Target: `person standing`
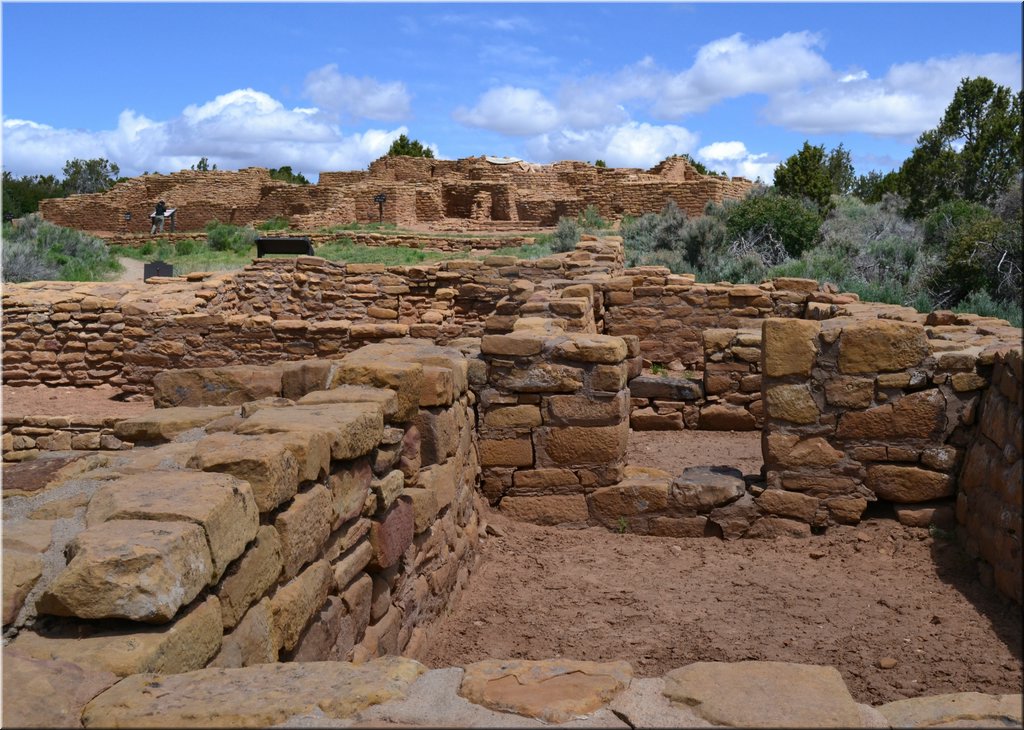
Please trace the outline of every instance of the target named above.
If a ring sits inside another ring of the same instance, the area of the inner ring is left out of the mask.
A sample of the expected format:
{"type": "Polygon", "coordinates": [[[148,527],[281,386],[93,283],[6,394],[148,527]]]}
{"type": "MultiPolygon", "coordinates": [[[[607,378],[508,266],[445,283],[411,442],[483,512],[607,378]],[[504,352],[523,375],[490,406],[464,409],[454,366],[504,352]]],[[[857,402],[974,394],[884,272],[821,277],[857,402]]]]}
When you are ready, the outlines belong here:
{"type": "Polygon", "coordinates": [[[164,225],[165,215],[167,208],[166,204],[164,200],[159,200],[151,217],[152,226],[151,229],[151,235],[154,235],[158,232],[162,233],[164,225]]]}

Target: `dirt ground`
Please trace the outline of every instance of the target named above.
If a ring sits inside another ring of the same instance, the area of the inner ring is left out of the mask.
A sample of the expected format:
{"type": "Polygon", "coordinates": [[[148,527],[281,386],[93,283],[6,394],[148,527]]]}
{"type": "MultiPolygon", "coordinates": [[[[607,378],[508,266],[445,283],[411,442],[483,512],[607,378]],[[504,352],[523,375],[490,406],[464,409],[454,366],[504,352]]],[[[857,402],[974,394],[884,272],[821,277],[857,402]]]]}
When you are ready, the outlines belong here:
{"type": "Polygon", "coordinates": [[[133,396],[133,401],[112,400],[122,392],[112,386],[105,385],[88,388],[36,386],[16,387],[4,385],[2,389],[2,414],[13,416],[46,415],[59,416],[82,415],[109,417],[129,417],[143,413],[153,408],[152,398],[147,396],[133,396]]]}
{"type": "MultiPolygon", "coordinates": [[[[433,630],[431,649],[422,659],[430,668],[457,665],[489,658],[566,658],[601,661],[627,659],[640,676],[655,676],[695,661],[766,660],[835,665],[858,701],[874,704],[910,697],[963,691],[1021,693],[1021,612],[978,583],[973,567],[954,543],[932,538],[926,529],[905,528],[889,516],[875,516],[855,527],[833,527],[823,536],[761,540],[676,539],[617,534],[598,528],[570,530],[512,522],[494,512],[484,518],[504,534],[490,537],[482,544],[482,558],[466,592],[433,630]],[[893,669],[879,668],[883,657],[897,660],[893,669]]],[[[690,465],[731,464],[752,475],[760,470],[759,433],[632,433],[629,462],[676,471],[690,465]]]]}

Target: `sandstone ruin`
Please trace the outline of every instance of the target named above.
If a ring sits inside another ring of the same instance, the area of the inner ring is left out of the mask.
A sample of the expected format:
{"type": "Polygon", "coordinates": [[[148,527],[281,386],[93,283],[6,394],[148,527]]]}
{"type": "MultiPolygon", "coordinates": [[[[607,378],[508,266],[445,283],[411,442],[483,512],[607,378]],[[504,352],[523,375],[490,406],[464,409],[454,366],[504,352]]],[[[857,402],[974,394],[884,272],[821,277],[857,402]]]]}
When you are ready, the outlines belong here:
{"type": "Polygon", "coordinates": [[[427,225],[440,230],[478,229],[513,230],[556,225],[562,216],[575,217],[591,204],[608,220],[660,210],[671,199],[690,216],[700,216],[708,202],[744,197],[753,185],[749,180],[700,175],[684,157],[670,157],[647,171],[629,168],[598,168],[582,162],[560,162],[545,166],[526,163],[496,164],[483,157],[448,160],[385,156],[372,163],[367,171],[321,172],[317,185],[300,185],[272,180],[265,168],[248,168],[238,171],[182,171],[168,175],[152,174],[118,183],[109,192],[43,200],[39,209],[43,218],[55,224],[88,231],[114,233],[148,233],[148,216],[159,198],[176,208],[176,230],[202,230],[209,221],[245,225],[280,217],[287,218],[292,228],[309,229],[343,224],[377,222],[381,212],[373,198],[384,192],[383,221],[405,227],[427,225]]]}
{"type": "Polygon", "coordinates": [[[4,581],[5,683],[26,687],[19,716],[105,726],[309,723],[518,724],[562,723],[581,716],[600,726],[924,726],[966,720],[1020,725],[1020,695],[962,694],[911,699],[870,707],[854,701],[834,668],[764,662],[696,662],[656,679],[638,679],[627,662],[495,661],[428,671],[414,659],[430,639],[430,625],[472,581],[487,507],[540,524],[621,526],[646,535],[743,539],[818,533],[859,520],[872,501],[894,502],[906,524],[928,525],[939,511],[953,514],[965,547],[990,589],[1021,603],[1021,330],[995,319],[866,303],[797,278],[756,285],[704,284],[661,267],[624,268],[621,239],[582,240],[575,252],[531,261],[498,256],[412,267],[331,263],[316,257],[262,260],[237,273],[183,277],[146,284],[33,283],[6,287],[2,298],[6,384],[113,385],[126,394],[152,393],[156,409],[125,419],[4,417],[3,440],[7,473],[46,464],[46,451],[89,450],[21,482],[5,479],[4,581]],[[721,468],[660,475],[624,463],[629,429],[760,429],[765,463],[763,482],[753,485],[721,468]],[[681,367],[659,376],[644,372],[644,360],[681,367]],[[53,704],[39,699],[72,683],[53,704]]]}

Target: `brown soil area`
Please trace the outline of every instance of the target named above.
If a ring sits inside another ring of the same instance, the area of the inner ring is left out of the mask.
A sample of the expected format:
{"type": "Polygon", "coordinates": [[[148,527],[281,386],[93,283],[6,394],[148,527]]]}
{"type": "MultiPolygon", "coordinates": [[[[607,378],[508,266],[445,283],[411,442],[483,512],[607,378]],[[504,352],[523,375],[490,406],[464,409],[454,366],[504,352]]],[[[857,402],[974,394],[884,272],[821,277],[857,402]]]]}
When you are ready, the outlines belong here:
{"type": "Polygon", "coordinates": [[[2,410],[5,415],[16,416],[44,415],[57,416],[77,415],[103,417],[130,417],[153,409],[152,397],[133,396],[133,402],[112,400],[121,393],[117,388],[105,385],[88,388],[35,386],[17,387],[4,385],[2,389],[2,410]]]}
{"type": "MultiPolygon", "coordinates": [[[[973,566],[956,544],[931,537],[926,529],[905,528],[889,516],[873,516],[856,527],[836,526],[820,537],[761,540],[678,539],[617,534],[598,528],[570,530],[513,522],[495,512],[484,517],[504,534],[484,541],[480,565],[453,611],[435,626],[424,662],[431,667],[458,665],[489,658],[566,658],[602,661],[626,659],[641,676],[656,676],[695,661],[771,660],[836,666],[857,700],[875,705],[902,698],[965,691],[1019,693],[1022,679],[1020,611],[979,584],[973,566]],[[887,656],[898,660],[895,668],[881,669],[878,662],[887,656]]],[[[729,464],[756,475],[761,465],[758,433],[683,432],[630,434],[630,463],[678,471],[687,466],[729,464]]]]}

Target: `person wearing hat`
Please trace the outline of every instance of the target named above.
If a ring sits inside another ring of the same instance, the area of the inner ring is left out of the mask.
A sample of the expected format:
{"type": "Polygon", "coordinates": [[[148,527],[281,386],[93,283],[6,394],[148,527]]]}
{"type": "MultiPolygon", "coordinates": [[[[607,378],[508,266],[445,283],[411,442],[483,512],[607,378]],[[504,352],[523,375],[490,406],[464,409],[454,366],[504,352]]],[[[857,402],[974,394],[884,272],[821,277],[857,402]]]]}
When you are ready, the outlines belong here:
{"type": "Polygon", "coordinates": [[[159,200],[151,217],[152,226],[151,229],[151,235],[154,235],[158,232],[163,232],[164,223],[167,207],[164,200],[159,200]]]}

